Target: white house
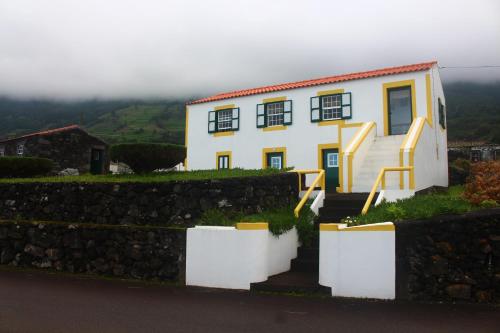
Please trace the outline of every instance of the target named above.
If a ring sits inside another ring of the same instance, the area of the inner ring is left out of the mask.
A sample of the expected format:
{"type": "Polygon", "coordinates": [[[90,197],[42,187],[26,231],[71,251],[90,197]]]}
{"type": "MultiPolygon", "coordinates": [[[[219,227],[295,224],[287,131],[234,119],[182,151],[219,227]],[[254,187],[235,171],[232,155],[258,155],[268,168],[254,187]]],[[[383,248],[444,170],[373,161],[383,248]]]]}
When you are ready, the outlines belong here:
{"type": "Polygon", "coordinates": [[[190,102],[186,108],[186,136],[187,156],[185,167],[189,170],[223,168],[242,168],[251,169],[273,167],[279,168],[292,167],[299,169],[326,169],[326,190],[341,192],[369,192],[382,167],[414,167],[404,172],[392,172],[387,175],[386,187],[401,190],[417,191],[433,186],[448,186],[445,100],[436,61],[417,64],[321,78],[224,93],[190,102]]]}

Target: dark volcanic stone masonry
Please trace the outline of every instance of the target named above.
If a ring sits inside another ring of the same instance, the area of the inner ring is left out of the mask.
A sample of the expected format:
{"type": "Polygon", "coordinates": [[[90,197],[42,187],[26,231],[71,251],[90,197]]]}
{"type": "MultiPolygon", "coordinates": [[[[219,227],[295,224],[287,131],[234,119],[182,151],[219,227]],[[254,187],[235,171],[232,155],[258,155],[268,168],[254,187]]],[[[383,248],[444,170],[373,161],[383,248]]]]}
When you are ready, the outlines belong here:
{"type": "Polygon", "coordinates": [[[500,302],[500,208],[452,216],[440,216],[425,220],[396,222],[396,268],[397,298],[404,299],[444,301],[490,302],[500,302]]]}
{"type": "Polygon", "coordinates": [[[104,226],[100,225],[83,224],[1,221],[0,226],[0,264],[21,267],[49,269],[74,273],[86,273],[128,278],[154,280],[183,281],[185,268],[185,230],[159,227],[104,226]]]}
{"type": "Polygon", "coordinates": [[[176,225],[191,226],[203,211],[211,209],[229,209],[240,210],[246,213],[253,213],[280,205],[288,205],[295,201],[298,195],[298,176],[294,173],[285,173],[279,175],[252,177],[232,178],[217,180],[183,181],[156,183],[36,183],[0,184],[0,218],[9,219],[80,222],[84,223],[134,225],[158,225],[167,226],[176,225]]]}

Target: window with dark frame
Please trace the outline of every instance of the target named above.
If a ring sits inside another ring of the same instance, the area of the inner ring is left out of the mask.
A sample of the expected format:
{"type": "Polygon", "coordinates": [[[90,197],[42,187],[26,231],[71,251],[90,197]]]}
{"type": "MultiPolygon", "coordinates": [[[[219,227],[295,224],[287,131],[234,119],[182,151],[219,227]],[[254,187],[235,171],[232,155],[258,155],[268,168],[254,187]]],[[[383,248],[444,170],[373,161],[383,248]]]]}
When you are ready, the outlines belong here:
{"type": "Polygon", "coordinates": [[[217,166],[218,164],[218,169],[230,169],[230,159],[229,155],[219,155],[218,157],[218,161],[217,166]]]}
{"type": "Polygon", "coordinates": [[[16,152],[18,156],[23,156],[24,154],[24,144],[20,143],[21,144],[17,144],[16,148],[16,152]]]}
{"type": "Polygon", "coordinates": [[[259,104],[257,106],[257,128],[261,128],[277,126],[286,126],[292,124],[292,100],[286,100],[284,101],[274,102],[259,104]]]}
{"type": "Polygon", "coordinates": [[[439,122],[440,126],[444,129],[446,128],[445,107],[442,103],[441,99],[439,97],[438,100],[438,110],[439,122]]]}
{"type": "Polygon", "coordinates": [[[225,109],[216,111],[209,111],[208,116],[208,133],[224,132],[229,131],[235,131],[239,130],[239,116],[240,108],[229,108],[225,109]]]}
{"type": "Polygon", "coordinates": [[[333,120],[346,119],[352,119],[352,96],[350,92],[347,93],[343,93],[326,95],[318,96],[311,97],[310,103],[311,111],[311,122],[316,122],[333,120]]]}

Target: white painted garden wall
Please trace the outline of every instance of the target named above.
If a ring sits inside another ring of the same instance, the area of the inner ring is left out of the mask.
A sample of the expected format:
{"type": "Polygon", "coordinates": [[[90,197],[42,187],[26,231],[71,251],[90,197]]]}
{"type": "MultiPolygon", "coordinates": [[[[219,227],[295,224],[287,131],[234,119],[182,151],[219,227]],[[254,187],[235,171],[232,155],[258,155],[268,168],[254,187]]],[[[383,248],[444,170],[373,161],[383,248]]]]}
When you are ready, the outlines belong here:
{"type": "Polygon", "coordinates": [[[298,239],[297,232],[293,229],[278,237],[273,236],[263,224],[254,224],[253,226],[261,229],[243,230],[232,227],[221,227],[199,226],[187,229],[186,260],[186,285],[217,288],[236,289],[250,290],[250,283],[266,281],[269,276],[290,270],[291,260],[297,256],[298,239]]]}
{"type": "Polygon", "coordinates": [[[395,229],[391,222],[353,227],[347,227],[343,224],[320,224],[320,247],[319,284],[332,288],[332,296],[385,299],[395,299],[395,229]]]}

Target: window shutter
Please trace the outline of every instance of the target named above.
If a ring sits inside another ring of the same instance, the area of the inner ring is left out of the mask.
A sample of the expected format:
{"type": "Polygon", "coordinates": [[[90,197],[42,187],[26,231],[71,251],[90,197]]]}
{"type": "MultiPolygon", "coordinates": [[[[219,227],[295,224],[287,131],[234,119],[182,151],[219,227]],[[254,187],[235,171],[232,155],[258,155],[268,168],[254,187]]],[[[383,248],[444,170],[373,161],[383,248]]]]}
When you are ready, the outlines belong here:
{"type": "Polygon", "coordinates": [[[342,119],[351,119],[352,117],[352,106],[351,108],[352,100],[351,101],[352,97],[350,91],[349,93],[343,93],[342,96],[342,119]]]}
{"type": "Polygon", "coordinates": [[[264,104],[257,104],[257,116],[256,120],[257,124],[257,128],[261,128],[266,127],[266,123],[265,110],[264,104]]]}
{"type": "Polygon", "coordinates": [[[232,130],[234,131],[239,130],[239,113],[240,109],[238,108],[233,108],[232,111],[232,130]]]}
{"type": "Polygon", "coordinates": [[[217,116],[215,111],[209,111],[208,118],[208,133],[212,133],[217,132],[217,128],[216,124],[217,120],[217,116]]]}
{"type": "Polygon", "coordinates": [[[316,97],[311,97],[310,101],[311,111],[311,122],[317,122],[321,121],[320,102],[320,97],[318,96],[314,96],[316,97]]]}
{"type": "Polygon", "coordinates": [[[287,100],[283,102],[284,104],[284,120],[283,124],[286,125],[291,125],[292,123],[292,102],[291,100],[287,100]]]}

